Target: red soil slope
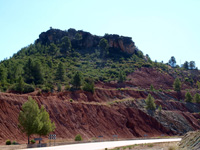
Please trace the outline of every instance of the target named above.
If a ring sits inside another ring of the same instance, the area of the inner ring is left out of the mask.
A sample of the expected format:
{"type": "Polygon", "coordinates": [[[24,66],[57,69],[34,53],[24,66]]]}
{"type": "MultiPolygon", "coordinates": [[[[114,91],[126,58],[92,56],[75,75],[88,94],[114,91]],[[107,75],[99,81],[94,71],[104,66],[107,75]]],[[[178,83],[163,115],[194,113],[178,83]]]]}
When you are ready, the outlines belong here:
{"type": "MultiPolygon", "coordinates": [[[[95,104],[70,102],[59,98],[59,96],[33,96],[34,99],[41,105],[41,104],[45,106],[49,113],[52,121],[54,121],[56,125],[56,129],[55,133],[58,138],[64,138],[73,139],[76,134],[81,134],[85,139],[89,139],[93,137],[97,137],[100,135],[104,136],[104,138],[112,138],[112,134],[113,135],[117,134],[120,138],[126,138],[141,137],[145,135],[152,136],[159,136],[164,133],[165,134],[171,135],[174,133],[164,127],[153,118],[143,112],[139,109],[114,106],[104,105],[97,103],[95,104]]],[[[26,136],[20,132],[17,126],[18,122],[17,118],[22,104],[27,100],[27,95],[20,95],[0,93],[0,141],[4,143],[6,139],[9,139],[23,142],[26,141],[26,136]]]]}
{"type": "Polygon", "coordinates": [[[105,84],[100,82],[96,84],[97,89],[96,89],[94,94],[82,91],[68,92],[38,95],[37,92],[29,94],[20,95],[9,93],[0,93],[0,143],[4,143],[8,139],[20,142],[26,142],[26,135],[22,134],[18,128],[18,115],[22,105],[28,98],[28,96],[32,96],[37,101],[39,105],[44,105],[50,115],[52,121],[54,121],[56,125],[55,135],[56,133],[58,138],[74,139],[76,134],[81,134],[84,139],[91,139],[101,135],[105,138],[110,139],[113,135],[117,134],[119,138],[124,138],[143,137],[144,135],[153,136],[161,136],[161,134],[169,135],[178,134],[182,134],[188,131],[200,129],[199,113],[200,109],[200,104],[194,104],[179,102],[178,98],[184,98],[184,91],[179,95],[175,92],[171,91],[155,92],[151,92],[147,90],[152,83],[155,88],[170,89],[174,80],[171,76],[153,69],[142,68],[129,75],[130,80],[124,84],[113,83],[105,84]],[[144,101],[149,93],[156,99],[157,105],[161,105],[163,109],[161,113],[150,114],[146,110],[144,101]],[[124,89],[117,89],[120,87],[124,87],[124,89]],[[73,99],[72,103],[68,100],[73,99]]]}

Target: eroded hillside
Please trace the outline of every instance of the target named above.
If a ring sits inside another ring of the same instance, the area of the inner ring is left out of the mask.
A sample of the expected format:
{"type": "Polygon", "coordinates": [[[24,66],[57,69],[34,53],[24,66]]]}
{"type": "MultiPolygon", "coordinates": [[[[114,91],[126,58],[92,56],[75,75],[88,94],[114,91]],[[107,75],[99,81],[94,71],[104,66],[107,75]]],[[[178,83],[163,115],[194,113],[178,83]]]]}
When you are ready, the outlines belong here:
{"type": "MultiPolygon", "coordinates": [[[[109,84],[97,83],[96,88],[94,93],[83,91],[83,90],[48,93],[32,92],[34,93],[25,94],[0,93],[0,141],[3,143],[7,139],[16,140],[20,142],[26,142],[26,137],[20,131],[18,128],[18,114],[22,105],[28,98],[28,96],[32,96],[40,105],[44,105],[50,115],[52,121],[54,121],[56,125],[56,132],[57,138],[74,139],[75,134],[81,134],[85,140],[88,140],[102,135],[105,139],[110,139],[114,135],[118,135],[119,138],[149,137],[173,135],[182,135],[189,131],[200,129],[200,103],[187,103],[179,99],[176,92],[171,90],[173,81],[172,77],[163,74],[149,69],[142,69],[135,72],[135,74],[130,74],[130,81],[125,84],[111,83],[109,84]],[[162,111],[150,111],[146,110],[145,100],[149,93],[156,99],[157,109],[160,104],[162,107],[162,111]],[[162,85],[163,89],[153,91],[149,90],[149,84],[156,83],[156,79],[158,83],[154,86],[162,85]],[[146,84],[146,76],[154,76],[154,73],[156,73],[156,78],[151,80],[146,84]],[[142,74],[145,76],[138,76],[142,74]]],[[[181,95],[184,99],[185,90],[181,90],[181,95]]]]}

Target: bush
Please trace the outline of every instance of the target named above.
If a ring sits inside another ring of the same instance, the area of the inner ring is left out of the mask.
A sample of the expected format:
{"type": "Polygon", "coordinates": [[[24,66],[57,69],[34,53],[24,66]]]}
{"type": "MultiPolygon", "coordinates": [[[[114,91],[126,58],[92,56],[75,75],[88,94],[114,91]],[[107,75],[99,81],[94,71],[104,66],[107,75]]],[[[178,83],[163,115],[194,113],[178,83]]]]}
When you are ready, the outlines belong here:
{"type": "Polygon", "coordinates": [[[200,103],[200,94],[196,93],[194,96],[194,102],[199,103],[200,103]]]}
{"type": "Polygon", "coordinates": [[[152,84],[150,86],[150,90],[153,91],[155,90],[152,84]]]}
{"type": "Polygon", "coordinates": [[[6,143],[6,145],[11,145],[11,141],[9,140],[7,140],[6,143]]]}
{"type": "Polygon", "coordinates": [[[13,140],[12,145],[17,145],[18,144],[15,140],[14,142],[13,140]]]}
{"type": "Polygon", "coordinates": [[[31,141],[31,144],[34,144],[36,142],[33,138],[31,141]]]}
{"type": "Polygon", "coordinates": [[[34,92],[35,90],[33,86],[29,84],[24,84],[22,88],[22,89],[19,90],[18,84],[15,84],[12,86],[11,87],[9,90],[17,92],[28,93],[34,92]]]}
{"type": "Polygon", "coordinates": [[[76,134],[75,141],[82,141],[82,138],[80,134],[78,134],[77,136],[76,134]]]}
{"type": "Polygon", "coordinates": [[[155,110],[156,109],[156,105],[154,101],[156,101],[154,99],[151,95],[150,93],[145,101],[146,105],[146,109],[149,110],[155,110]]]}
{"type": "Polygon", "coordinates": [[[187,92],[185,95],[185,101],[188,102],[192,102],[193,98],[190,92],[187,92]]]}
{"type": "Polygon", "coordinates": [[[34,87],[32,85],[26,84],[24,86],[23,93],[30,93],[35,91],[34,87]]]}
{"type": "Polygon", "coordinates": [[[52,90],[48,87],[43,87],[42,90],[42,92],[47,93],[51,91],[52,90]]]}

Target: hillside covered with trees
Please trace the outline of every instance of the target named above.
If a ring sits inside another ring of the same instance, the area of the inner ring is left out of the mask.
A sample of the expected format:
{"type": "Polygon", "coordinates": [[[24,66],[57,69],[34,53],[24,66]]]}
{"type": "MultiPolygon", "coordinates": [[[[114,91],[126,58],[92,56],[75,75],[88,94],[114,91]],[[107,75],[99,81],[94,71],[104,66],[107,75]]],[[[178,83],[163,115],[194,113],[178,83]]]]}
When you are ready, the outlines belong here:
{"type": "Polygon", "coordinates": [[[55,133],[57,138],[72,140],[77,134],[82,136],[84,140],[88,140],[97,139],[101,134],[105,140],[111,139],[113,135],[118,135],[118,139],[123,139],[139,137],[152,137],[178,135],[182,135],[189,131],[194,131],[200,129],[200,72],[196,66],[194,61],[188,60],[182,66],[177,65],[175,56],[170,57],[168,63],[159,62],[151,60],[150,55],[144,55],[142,51],[138,48],[130,37],[126,37],[113,34],[106,34],[103,36],[97,36],[85,31],[70,29],[66,31],[50,28],[49,30],[40,34],[38,39],[32,44],[23,48],[11,57],[0,62],[0,119],[0,144],[7,139],[25,142],[27,136],[21,132],[18,127],[19,123],[18,118],[19,114],[23,109],[23,105],[31,95],[39,107],[44,107],[49,114],[50,120],[55,123],[55,133]]]}
{"type": "Polygon", "coordinates": [[[142,51],[137,48],[131,38],[122,36],[105,34],[104,36],[96,36],[84,31],[77,31],[74,29],[70,29],[67,31],[62,31],[58,29],[51,29],[40,34],[38,39],[32,44],[21,49],[9,59],[3,60],[0,64],[0,89],[2,92],[11,91],[9,92],[26,93],[32,92],[37,88],[44,92],[47,92],[55,90],[73,90],[82,88],[86,90],[93,91],[94,82],[97,83],[100,81],[105,83],[114,82],[123,82],[131,80],[125,77],[129,75],[129,74],[135,72],[134,71],[143,67],[150,68],[156,68],[157,70],[181,79],[181,81],[185,83],[191,87],[195,86],[200,77],[199,78],[197,67],[196,69],[194,61],[186,62],[181,66],[176,65],[176,61],[174,55],[170,58],[169,63],[165,64],[161,62],[152,61],[149,55],[143,55],[142,51]]]}

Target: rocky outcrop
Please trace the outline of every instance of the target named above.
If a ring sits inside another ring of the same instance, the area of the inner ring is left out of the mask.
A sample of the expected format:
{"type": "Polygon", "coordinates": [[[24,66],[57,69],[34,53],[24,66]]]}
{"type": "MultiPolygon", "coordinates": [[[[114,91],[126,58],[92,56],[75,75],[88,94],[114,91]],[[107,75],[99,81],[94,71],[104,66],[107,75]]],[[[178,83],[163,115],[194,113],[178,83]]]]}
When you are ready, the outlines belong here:
{"type": "Polygon", "coordinates": [[[131,54],[135,53],[137,50],[137,49],[134,42],[133,42],[131,37],[127,37],[121,36],[114,34],[105,34],[104,36],[100,36],[92,35],[91,33],[80,30],[70,29],[68,31],[64,31],[57,29],[52,29],[51,27],[51,29],[45,32],[43,32],[39,35],[39,39],[36,40],[36,42],[40,42],[43,44],[48,44],[52,42],[57,43],[61,42],[61,40],[64,36],[68,36],[70,39],[72,44],[72,48],[76,49],[80,49],[97,48],[100,40],[103,38],[107,39],[109,44],[109,48],[112,49],[119,50],[126,53],[131,54]],[[80,39],[76,39],[76,37],[77,33],[81,35],[83,37],[80,39]]]}

